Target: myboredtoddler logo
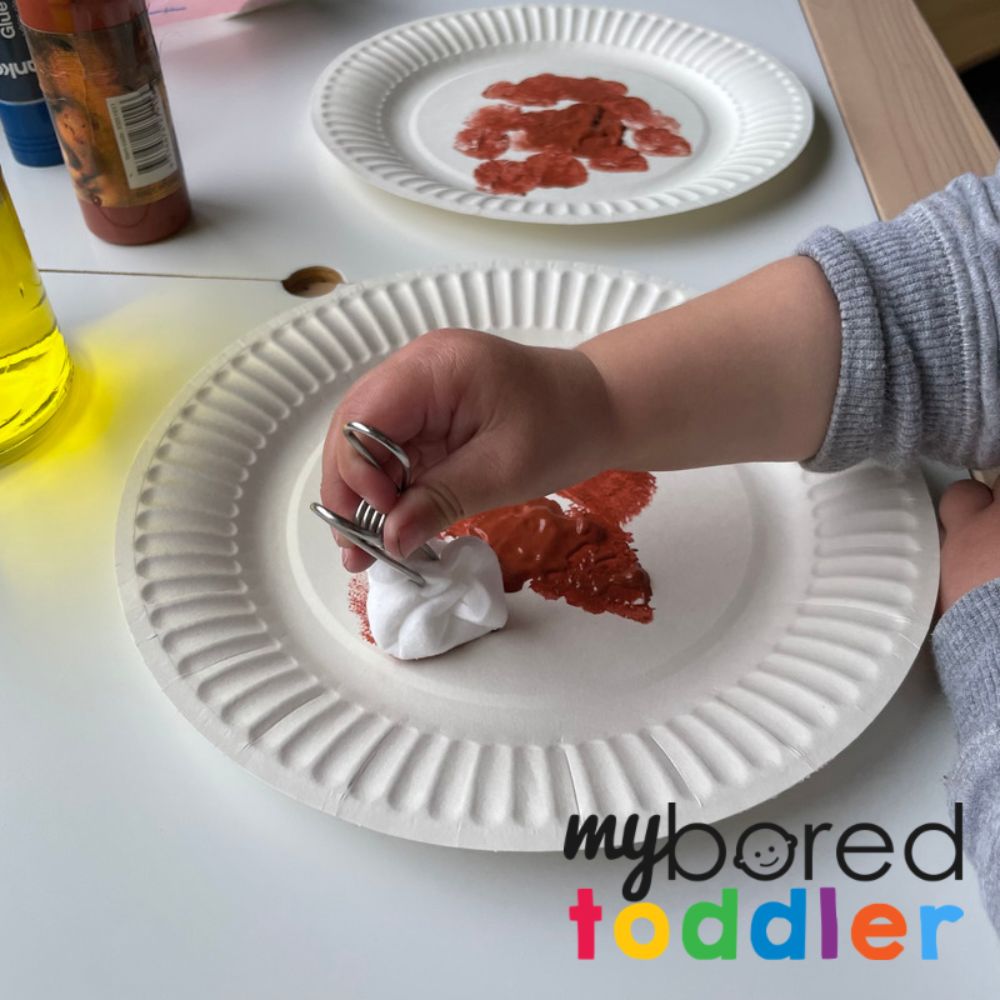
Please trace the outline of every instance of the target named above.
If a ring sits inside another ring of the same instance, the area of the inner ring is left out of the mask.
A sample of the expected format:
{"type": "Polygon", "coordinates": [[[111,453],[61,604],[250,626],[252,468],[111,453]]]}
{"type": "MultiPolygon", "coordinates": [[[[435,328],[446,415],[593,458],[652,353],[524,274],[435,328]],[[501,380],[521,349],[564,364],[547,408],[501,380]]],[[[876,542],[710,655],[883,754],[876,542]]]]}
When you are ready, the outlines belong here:
{"type": "MultiPolygon", "coordinates": [[[[836,886],[792,887],[779,898],[759,904],[751,913],[741,912],[738,888],[723,887],[717,897],[696,902],[685,911],[680,922],[680,947],[695,960],[737,959],[741,926],[749,922],[749,940],[754,955],[767,961],[805,959],[808,925],[818,920],[819,957],[836,960],[847,945],[867,960],[894,960],[910,947],[924,960],[937,960],[941,928],[959,921],[965,912],[956,905],[920,906],[915,928],[900,910],[887,902],[872,902],[851,913],[839,913],[836,886]]],[[[575,904],[569,907],[569,918],[576,926],[577,959],[595,959],[599,925],[608,919],[617,947],[628,957],[642,960],[655,959],[666,953],[672,937],[671,919],[660,905],[646,901],[657,867],[664,862],[667,879],[701,882],[718,877],[730,859],[724,838],[711,824],[693,823],[677,827],[675,806],[669,805],[665,830],[661,830],[661,816],[651,816],[641,834],[639,816],[626,817],[618,839],[616,817],[570,817],[562,853],[569,861],[581,854],[590,861],[602,853],[609,859],[625,858],[636,862],[623,883],[622,894],[627,903],[612,919],[591,888],[579,887],[575,904]],[[700,870],[685,868],[678,857],[678,844],[698,834],[709,837],[714,846],[711,864],[700,870]],[[637,928],[646,925],[640,940],[637,928]]],[[[841,874],[855,882],[875,882],[899,862],[890,833],[875,823],[855,823],[836,834],[830,823],[805,824],[800,837],[773,823],[760,822],[743,829],[734,846],[730,864],[752,879],[771,882],[789,874],[812,883],[816,853],[831,850],[841,874]],[[859,870],[862,855],[868,862],[859,870]]],[[[906,836],[901,861],[913,876],[929,883],[962,878],[962,803],[955,804],[953,826],[931,822],[916,827],[906,836]],[[950,863],[941,870],[927,871],[917,862],[916,845],[929,834],[948,838],[950,863]]]]}

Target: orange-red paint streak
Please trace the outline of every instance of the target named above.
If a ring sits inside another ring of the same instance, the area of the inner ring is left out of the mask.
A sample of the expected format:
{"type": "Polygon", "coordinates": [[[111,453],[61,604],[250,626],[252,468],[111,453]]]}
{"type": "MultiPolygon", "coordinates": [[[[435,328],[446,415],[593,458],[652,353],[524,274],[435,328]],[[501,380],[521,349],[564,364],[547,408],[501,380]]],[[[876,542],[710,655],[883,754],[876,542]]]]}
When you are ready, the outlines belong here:
{"type": "Polygon", "coordinates": [[[351,576],[348,585],[348,606],[350,610],[358,619],[360,627],[360,635],[367,643],[374,644],[374,639],[371,632],[367,611],[368,584],[366,577],[359,575],[351,576]]]}
{"type": "Polygon", "coordinates": [[[609,613],[647,624],[653,617],[651,581],[632,545],[633,537],[623,526],[648,505],[655,491],[655,479],[647,473],[609,471],[562,492],[571,505],[566,511],[554,499],[542,498],[494,510],[461,521],[448,531],[454,535],[474,534],[491,544],[500,561],[507,593],[521,590],[526,584],[546,599],[559,599],[594,614],[609,613]]]}

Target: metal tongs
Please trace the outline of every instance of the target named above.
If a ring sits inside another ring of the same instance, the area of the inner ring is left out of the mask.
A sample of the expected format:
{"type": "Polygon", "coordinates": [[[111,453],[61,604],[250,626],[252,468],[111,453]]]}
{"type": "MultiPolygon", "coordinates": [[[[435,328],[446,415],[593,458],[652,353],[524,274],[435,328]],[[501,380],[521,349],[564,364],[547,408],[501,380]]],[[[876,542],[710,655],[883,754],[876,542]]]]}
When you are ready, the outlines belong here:
{"type": "MultiPolygon", "coordinates": [[[[387,553],[384,547],[383,536],[386,514],[378,510],[362,498],[356,509],[352,523],[317,502],[310,503],[310,508],[317,516],[347,537],[365,553],[384,562],[419,587],[426,586],[426,579],[416,570],[387,553]]],[[[367,437],[382,446],[401,464],[401,479],[397,487],[397,495],[409,487],[411,463],[404,449],[381,431],[359,421],[349,421],[343,428],[343,433],[356,452],[376,469],[383,470],[380,463],[362,441],[360,436],[367,437]]],[[[427,558],[437,560],[438,556],[430,546],[425,543],[418,551],[427,558]]]]}

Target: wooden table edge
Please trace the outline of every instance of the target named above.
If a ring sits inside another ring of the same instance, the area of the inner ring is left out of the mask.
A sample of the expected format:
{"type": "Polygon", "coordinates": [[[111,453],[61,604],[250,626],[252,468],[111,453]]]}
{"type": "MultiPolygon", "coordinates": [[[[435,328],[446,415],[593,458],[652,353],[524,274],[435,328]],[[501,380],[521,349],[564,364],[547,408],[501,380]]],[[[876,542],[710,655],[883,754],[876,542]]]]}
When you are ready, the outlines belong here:
{"type": "Polygon", "coordinates": [[[861,169],[880,218],[890,218],[915,201],[945,186],[951,179],[963,173],[991,174],[1000,158],[1000,149],[913,0],[799,0],[861,169]]]}

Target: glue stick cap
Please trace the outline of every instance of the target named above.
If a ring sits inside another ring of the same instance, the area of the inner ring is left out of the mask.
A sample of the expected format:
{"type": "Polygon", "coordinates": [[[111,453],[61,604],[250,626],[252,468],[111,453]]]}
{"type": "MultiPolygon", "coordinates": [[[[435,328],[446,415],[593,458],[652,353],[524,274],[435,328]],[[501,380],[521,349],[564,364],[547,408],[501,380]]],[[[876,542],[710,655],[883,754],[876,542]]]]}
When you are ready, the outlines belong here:
{"type": "Polygon", "coordinates": [[[29,166],[49,166],[62,163],[63,159],[45,100],[41,99],[28,102],[10,103],[0,100],[0,119],[14,158],[20,163],[29,166]]]}

